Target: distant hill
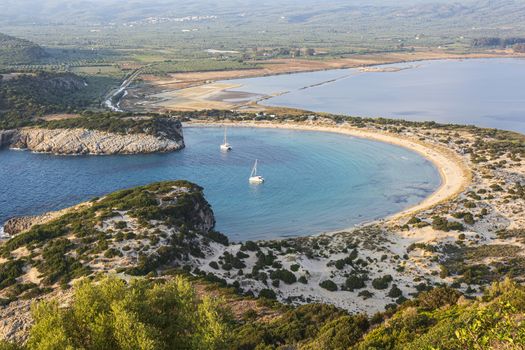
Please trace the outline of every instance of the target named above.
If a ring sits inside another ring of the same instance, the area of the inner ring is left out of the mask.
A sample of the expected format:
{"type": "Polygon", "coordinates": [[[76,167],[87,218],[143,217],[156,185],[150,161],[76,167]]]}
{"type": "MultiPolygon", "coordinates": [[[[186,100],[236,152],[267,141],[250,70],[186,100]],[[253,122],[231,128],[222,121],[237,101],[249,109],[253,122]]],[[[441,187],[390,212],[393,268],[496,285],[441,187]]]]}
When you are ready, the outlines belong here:
{"type": "Polygon", "coordinates": [[[0,81],[0,125],[7,126],[5,125],[15,126],[36,116],[40,116],[48,113],[63,112],[69,112],[92,105],[93,105],[99,91],[91,87],[84,78],[70,73],[57,73],[41,72],[36,74],[6,75],[0,81]]]}
{"type": "Polygon", "coordinates": [[[27,64],[37,63],[42,59],[47,57],[48,55],[44,49],[38,45],[30,41],[14,37],[0,33],[0,65],[27,64]]]}

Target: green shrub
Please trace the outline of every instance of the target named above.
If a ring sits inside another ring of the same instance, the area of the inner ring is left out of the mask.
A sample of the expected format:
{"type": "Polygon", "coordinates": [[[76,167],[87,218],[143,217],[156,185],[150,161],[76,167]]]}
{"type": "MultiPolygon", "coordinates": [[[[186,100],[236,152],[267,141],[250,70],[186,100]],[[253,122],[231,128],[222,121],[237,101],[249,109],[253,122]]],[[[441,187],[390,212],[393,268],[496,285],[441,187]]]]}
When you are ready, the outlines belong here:
{"type": "Polygon", "coordinates": [[[270,299],[274,300],[277,298],[276,294],[273,290],[269,289],[262,289],[259,294],[259,297],[262,298],[270,299]]]}
{"type": "Polygon", "coordinates": [[[345,288],[350,291],[354,291],[356,289],[360,289],[365,287],[365,279],[362,277],[355,275],[351,275],[346,279],[345,284],[345,288]]]}
{"type": "Polygon", "coordinates": [[[374,294],[371,292],[367,290],[363,290],[358,293],[358,296],[363,298],[365,300],[371,298],[374,294]]]}
{"type": "Polygon", "coordinates": [[[281,280],[287,284],[292,284],[298,281],[297,280],[296,275],[291,272],[285,269],[277,269],[279,270],[275,270],[270,273],[270,278],[272,279],[276,279],[281,280]]]}
{"type": "Polygon", "coordinates": [[[455,305],[461,295],[459,291],[450,287],[437,287],[425,292],[419,294],[416,300],[416,304],[421,307],[425,309],[431,310],[436,309],[442,307],[446,305],[455,305]]]}
{"type": "Polygon", "coordinates": [[[393,284],[392,287],[388,293],[388,296],[392,298],[397,298],[401,296],[402,296],[402,291],[396,286],[398,285],[393,284]]]}
{"type": "Polygon", "coordinates": [[[247,241],[241,246],[241,250],[254,251],[252,252],[259,251],[260,249],[256,242],[251,241],[247,241]]]}
{"type": "Polygon", "coordinates": [[[329,291],[331,291],[333,292],[338,290],[337,284],[330,280],[325,280],[321,282],[320,281],[319,286],[329,291]]]}
{"type": "Polygon", "coordinates": [[[191,349],[219,349],[224,347],[227,333],[226,316],[219,307],[217,301],[208,297],[199,300],[194,289],[185,278],[177,277],[165,283],[155,283],[144,280],[135,280],[127,284],[118,278],[106,278],[98,283],[83,281],[75,287],[75,292],[70,307],[59,307],[58,302],[44,301],[37,304],[32,308],[32,314],[35,324],[31,329],[27,345],[29,349],[171,349],[182,348],[191,349]]]}
{"type": "Polygon", "coordinates": [[[389,284],[392,280],[392,276],[388,275],[384,275],[386,276],[376,278],[372,280],[372,285],[375,289],[382,290],[388,288],[389,284]]]}
{"type": "Polygon", "coordinates": [[[407,223],[407,224],[411,224],[413,225],[421,222],[421,219],[420,219],[416,217],[412,217],[407,223]]]}
{"type": "Polygon", "coordinates": [[[322,326],[314,340],[301,347],[301,349],[306,350],[333,349],[348,349],[359,341],[368,329],[370,325],[366,316],[362,315],[357,315],[353,316],[343,316],[322,326]]]}

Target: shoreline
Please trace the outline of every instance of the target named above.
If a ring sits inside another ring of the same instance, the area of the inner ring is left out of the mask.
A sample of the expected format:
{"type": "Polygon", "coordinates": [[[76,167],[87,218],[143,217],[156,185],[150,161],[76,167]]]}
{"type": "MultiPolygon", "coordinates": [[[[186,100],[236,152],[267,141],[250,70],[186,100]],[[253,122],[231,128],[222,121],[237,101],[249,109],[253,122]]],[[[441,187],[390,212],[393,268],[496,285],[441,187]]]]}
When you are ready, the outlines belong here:
{"type": "Polygon", "coordinates": [[[350,227],[344,227],[336,230],[322,231],[310,234],[304,237],[314,237],[322,235],[328,235],[354,229],[375,223],[387,223],[396,224],[409,217],[453,199],[467,188],[471,182],[472,176],[470,169],[455,152],[444,147],[422,142],[416,139],[392,134],[375,130],[357,128],[344,125],[337,126],[322,124],[280,123],[256,121],[233,122],[229,121],[216,122],[191,120],[193,121],[183,123],[183,127],[221,127],[226,125],[232,127],[280,129],[334,133],[385,143],[404,148],[417,153],[432,163],[439,173],[441,181],[439,187],[421,201],[393,214],[373,220],[364,221],[350,227]]]}
{"type": "Polygon", "coordinates": [[[432,163],[438,170],[441,180],[440,186],[431,194],[420,202],[392,215],[380,219],[362,223],[349,228],[315,234],[314,236],[339,232],[375,222],[382,221],[394,223],[448,201],[454,198],[465,190],[470,184],[472,180],[472,171],[455,152],[444,147],[422,142],[418,140],[369,129],[361,129],[344,125],[338,126],[331,126],[315,124],[309,125],[294,123],[248,122],[228,122],[192,121],[184,123],[184,127],[220,127],[226,125],[230,127],[244,127],[278,129],[284,129],[304,131],[331,132],[399,146],[419,154],[432,163]]]}
{"type": "MultiPolygon", "coordinates": [[[[497,53],[445,54],[441,56],[423,52],[420,57],[408,58],[404,57],[378,58],[375,62],[373,54],[364,58],[342,59],[342,62],[350,61],[346,63],[341,63],[337,60],[324,62],[320,66],[307,69],[292,67],[288,70],[272,71],[262,68],[251,74],[245,71],[201,72],[174,73],[170,76],[174,81],[166,80],[151,81],[152,86],[161,86],[166,88],[162,91],[148,95],[156,100],[145,104],[153,111],[174,109],[187,111],[203,109],[203,106],[212,104],[212,108],[239,110],[248,108],[253,111],[258,110],[262,111],[277,106],[260,104],[259,102],[269,99],[281,94],[279,92],[266,95],[259,99],[237,103],[224,100],[215,100],[208,98],[230,91],[241,86],[228,87],[230,80],[256,78],[337,70],[357,69],[362,73],[379,66],[434,61],[484,59],[525,59],[524,54],[497,53]],[[170,89],[171,84],[179,85],[170,89]],[[216,73],[224,73],[221,75],[216,73]]],[[[235,92],[245,93],[240,90],[235,92]]]]}

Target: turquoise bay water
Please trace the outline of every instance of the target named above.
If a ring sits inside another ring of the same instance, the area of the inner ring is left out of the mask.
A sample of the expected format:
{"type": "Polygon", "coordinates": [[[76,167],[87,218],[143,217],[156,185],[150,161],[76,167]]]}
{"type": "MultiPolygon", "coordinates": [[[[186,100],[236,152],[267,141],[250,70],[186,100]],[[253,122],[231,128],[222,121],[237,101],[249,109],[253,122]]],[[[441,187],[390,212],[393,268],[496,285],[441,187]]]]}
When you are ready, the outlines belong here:
{"type": "Polygon", "coordinates": [[[362,72],[357,69],[347,69],[233,80],[227,82],[243,85],[238,90],[263,95],[272,95],[278,93],[289,92],[267,100],[262,104],[365,117],[379,116],[418,121],[435,121],[445,123],[470,124],[486,127],[505,129],[525,133],[525,91],[522,86],[525,76],[525,59],[470,59],[468,60],[448,60],[428,61],[389,65],[379,67],[390,67],[411,68],[393,72],[362,72]]]}
{"type": "Polygon", "coordinates": [[[229,142],[235,147],[230,153],[221,153],[218,146],[222,142],[223,130],[219,128],[184,128],[187,149],[175,153],[125,156],[87,156],[69,157],[8,150],[0,151],[0,223],[13,216],[30,215],[63,208],[112,191],[162,180],[187,179],[204,187],[207,200],[211,203],[217,220],[217,229],[226,234],[234,241],[299,236],[346,228],[359,223],[388,216],[421,201],[440,185],[440,177],[434,166],[420,155],[396,146],[332,133],[310,132],[267,129],[235,128],[229,130],[229,142]],[[257,187],[247,183],[255,158],[260,160],[259,170],[267,182],[257,187]]]}

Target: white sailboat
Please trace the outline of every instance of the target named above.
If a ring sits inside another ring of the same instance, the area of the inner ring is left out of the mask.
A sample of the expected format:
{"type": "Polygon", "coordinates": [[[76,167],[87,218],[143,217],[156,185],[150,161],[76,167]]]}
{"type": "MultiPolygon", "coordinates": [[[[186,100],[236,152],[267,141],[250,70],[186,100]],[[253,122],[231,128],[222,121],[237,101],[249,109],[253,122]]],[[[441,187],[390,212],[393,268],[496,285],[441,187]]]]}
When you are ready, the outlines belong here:
{"type": "Polygon", "coordinates": [[[220,146],[221,151],[229,151],[233,148],[231,146],[227,141],[227,130],[225,126],[224,131],[224,142],[220,146]]]}
{"type": "Polygon", "coordinates": [[[259,175],[257,175],[257,170],[258,160],[256,160],[249,179],[249,182],[253,184],[260,184],[264,182],[265,181],[263,177],[259,175]]]}

